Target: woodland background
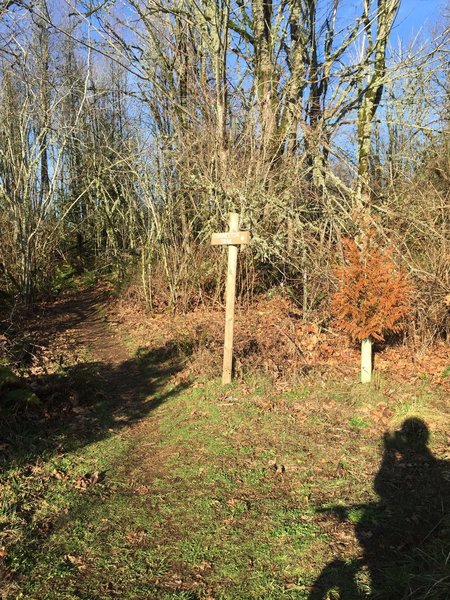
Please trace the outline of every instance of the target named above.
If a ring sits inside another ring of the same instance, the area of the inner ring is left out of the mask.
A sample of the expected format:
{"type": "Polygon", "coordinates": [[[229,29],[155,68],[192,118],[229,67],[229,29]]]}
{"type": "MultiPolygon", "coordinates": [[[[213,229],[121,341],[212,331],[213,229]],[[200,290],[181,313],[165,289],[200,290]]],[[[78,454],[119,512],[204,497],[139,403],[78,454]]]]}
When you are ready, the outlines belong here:
{"type": "Polygon", "coordinates": [[[450,131],[449,8],[431,15],[438,2],[428,2],[430,22],[408,44],[397,0],[0,0],[0,597],[193,600],[353,598],[365,599],[442,600],[450,599],[450,460],[449,411],[450,371],[450,131]],[[226,251],[210,245],[210,233],[225,230],[230,210],[240,213],[242,228],[252,230],[252,243],[240,251],[232,385],[220,385],[226,251]],[[359,339],[370,337],[377,344],[372,385],[358,384],[359,339]]]}
{"type": "Polygon", "coordinates": [[[428,344],[437,339],[447,339],[450,331],[450,90],[448,9],[436,16],[436,23],[406,44],[390,35],[401,0],[283,0],[123,0],[100,2],[1,1],[0,6],[0,302],[10,307],[29,305],[58,291],[73,274],[91,271],[108,277],[155,312],[169,308],[180,312],[221,302],[226,254],[209,246],[210,233],[224,230],[229,210],[240,212],[243,227],[252,230],[252,245],[240,253],[239,295],[242,303],[251,303],[259,293],[278,291],[294,300],[306,320],[313,312],[325,324],[330,316],[330,296],[335,288],[335,268],[342,256],[342,240],[375,229],[380,247],[392,247],[397,263],[406,269],[414,286],[414,316],[408,324],[408,338],[428,344]]]}

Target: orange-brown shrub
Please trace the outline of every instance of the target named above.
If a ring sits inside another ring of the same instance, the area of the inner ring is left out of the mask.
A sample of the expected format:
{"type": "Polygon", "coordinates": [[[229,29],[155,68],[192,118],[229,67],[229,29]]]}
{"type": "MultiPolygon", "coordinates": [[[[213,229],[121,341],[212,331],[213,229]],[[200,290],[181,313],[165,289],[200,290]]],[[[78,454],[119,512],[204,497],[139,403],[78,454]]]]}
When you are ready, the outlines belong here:
{"type": "Polygon", "coordinates": [[[337,327],[345,332],[354,340],[360,340],[370,337],[381,342],[388,332],[398,333],[404,327],[404,318],[411,312],[411,299],[412,289],[405,272],[398,268],[392,256],[392,249],[382,250],[376,247],[372,236],[369,236],[367,247],[362,252],[353,240],[347,239],[343,240],[345,263],[335,271],[340,284],[332,300],[332,310],[335,318],[334,322],[337,327]]]}

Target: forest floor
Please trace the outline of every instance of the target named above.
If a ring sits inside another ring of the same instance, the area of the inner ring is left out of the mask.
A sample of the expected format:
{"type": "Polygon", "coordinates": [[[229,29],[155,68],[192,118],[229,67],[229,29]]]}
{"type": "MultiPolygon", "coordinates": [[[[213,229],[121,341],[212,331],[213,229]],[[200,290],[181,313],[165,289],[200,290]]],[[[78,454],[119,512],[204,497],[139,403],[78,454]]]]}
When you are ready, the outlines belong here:
{"type": "Polygon", "coordinates": [[[258,308],[261,334],[255,343],[268,351],[257,374],[247,367],[245,356],[257,356],[237,329],[238,378],[225,388],[213,373],[220,364],[220,350],[211,342],[215,329],[205,329],[217,315],[205,314],[196,320],[162,316],[149,317],[126,310],[125,303],[110,301],[106,292],[80,290],[42,306],[35,317],[22,325],[22,337],[7,354],[16,357],[15,376],[9,368],[0,366],[0,393],[3,397],[0,418],[0,590],[1,599],[231,599],[448,599],[450,595],[450,447],[448,379],[443,348],[434,355],[435,370],[425,370],[423,356],[406,376],[381,368],[372,386],[358,385],[354,351],[347,348],[331,360],[330,343],[315,326],[297,324],[311,336],[302,352],[305,366],[296,376],[280,376],[280,365],[296,345],[291,328],[280,333],[280,359],[267,332],[283,325],[267,304],[258,308]]]}

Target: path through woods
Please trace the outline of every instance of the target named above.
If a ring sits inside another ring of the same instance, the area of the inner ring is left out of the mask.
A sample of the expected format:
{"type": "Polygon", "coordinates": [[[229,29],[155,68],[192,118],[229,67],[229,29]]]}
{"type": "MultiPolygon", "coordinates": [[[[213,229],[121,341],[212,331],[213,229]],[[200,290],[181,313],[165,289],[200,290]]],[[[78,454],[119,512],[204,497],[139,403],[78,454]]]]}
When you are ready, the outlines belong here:
{"type": "Polygon", "coordinates": [[[164,400],[163,388],[180,366],[175,355],[176,349],[167,344],[154,348],[135,348],[131,340],[128,345],[122,334],[115,331],[116,322],[107,317],[105,308],[108,298],[106,293],[93,290],[84,290],[77,294],[70,294],[55,302],[43,307],[40,316],[37,334],[45,345],[51,346],[54,339],[62,341],[62,352],[68,352],[70,366],[66,370],[70,381],[75,374],[77,393],[91,404],[90,393],[106,399],[108,405],[118,419],[122,412],[122,419],[131,421],[148,413],[164,400]],[[154,397],[158,392],[158,402],[154,397]]]}
{"type": "MultiPolygon", "coordinates": [[[[251,374],[224,389],[218,379],[197,378],[179,383],[185,362],[175,344],[148,340],[149,347],[133,348],[133,337],[124,336],[124,321],[117,311],[109,309],[107,294],[85,291],[65,296],[44,307],[29,328],[47,351],[62,355],[62,367],[46,374],[37,373],[28,379],[48,412],[18,425],[14,433],[0,431],[0,439],[9,436],[0,487],[3,500],[0,515],[6,525],[0,532],[0,587],[6,598],[103,600],[107,598],[175,600],[309,599],[315,581],[327,586],[331,574],[336,584],[362,587],[355,598],[367,600],[370,578],[363,562],[369,556],[384,557],[384,529],[372,536],[374,511],[384,510],[379,500],[380,478],[396,483],[396,462],[387,468],[379,449],[386,435],[412,416],[423,421],[432,433],[430,450],[447,482],[448,438],[448,396],[439,388],[432,388],[425,382],[413,385],[386,380],[378,388],[360,386],[351,378],[317,380],[316,373],[285,390],[277,390],[270,379],[251,374]],[[363,527],[369,527],[371,547],[361,546],[363,527]]],[[[405,498],[403,478],[387,509],[401,510],[393,524],[385,515],[377,522],[388,525],[393,557],[390,570],[380,570],[372,557],[366,561],[373,573],[386,573],[376,584],[402,598],[404,589],[430,590],[431,600],[448,599],[448,531],[442,528],[449,516],[440,503],[441,487],[419,479],[421,455],[409,482],[420,493],[405,498]],[[416,532],[414,517],[421,506],[431,521],[425,541],[422,529],[416,532]],[[410,552],[405,549],[405,535],[415,534],[410,552]]]]}
{"type": "MultiPolygon", "coordinates": [[[[122,332],[115,331],[117,322],[107,316],[108,293],[91,290],[84,290],[77,294],[71,294],[43,308],[40,320],[40,334],[51,347],[52,339],[58,338],[67,344],[68,359],[75,363],[65,368],[66,386],[62,393],[68,393],[72,406],[66,420],[68,429],[75,431],[75,445],[79,446],[119,434],[130,449],[139,446],[137,455],[133,457],[131,451],[126,463],[132,462],[136,480],[147,484],[156,473],[164,475],[164,462],[158,465],[158,456],[154,449],[157,445],[159,426],[158,413],[155,409],[181,392],[188,385],[171,383],[173,376],[182,368],[183,360],[178,356],[176,346],[166,343],[159,347],[144,348],[134,347],[132,338],[127,342],[122,332]],[[151,447],[151,470],[145,455],[145,449],[151,447]]],[[[70,449],[71,442],[69,433],[68,437],[70,449]]]]}

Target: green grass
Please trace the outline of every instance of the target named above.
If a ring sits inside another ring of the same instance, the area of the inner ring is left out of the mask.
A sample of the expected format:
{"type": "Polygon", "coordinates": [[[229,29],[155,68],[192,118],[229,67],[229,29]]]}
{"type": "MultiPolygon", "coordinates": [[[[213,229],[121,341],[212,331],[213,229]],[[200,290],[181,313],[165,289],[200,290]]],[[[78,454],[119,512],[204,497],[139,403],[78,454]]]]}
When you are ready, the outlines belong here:
{"type": "Polygon", "coordinates": [[[363,429],[369,427],[370,425],[369,421],[366,419],[357,415],[355,415],[350,418],[348,422],[353,427],[359,429],[363,429]]]}
{"type": "MultiPolygon", "coordinates": [[[[380,401],[390,405],[394,426],[413,413],[439,428],[432,440],[434,453],[441,453],[439,425],[445,421],[443,393],[423,385],[420,390],[392,383],[394,393],[362,387],[349,381],[317,383],[312,379],[287,393],[275,392],[267,379],[235,384],[224,390],[216,380],[176,391],[156,409],[127,427],[103,429],[101,435],[79,429],[76,444],[70,441],[70,429],[59,431],[59,443],[50,446],[36,436],[28,457],[6,461],[0,485],[0,547],[4,548],[3,598],[62,599],[150,598],[173,599],[312,599],[312,586],[321,573],[331,599],[371,598],[371,578],[363,564],[359,530],[370,540],[376,538],[376,527],[387,517],[373,486],[380,465],[384,424],[376,423],[371,412],[380,401]]],[[[403,560],[385,571],[385,598],[450,598],[448,566],[443,552],[450,533],[450,521],[445,539],[432,536],[419,548],[398,550],[403,560]],[[403,597],[399,590],[411,590],[403,597]]],[[[107,418],[107,398],[93,405],[101,420],[107,418]]],[[[415,517],[405,501],[404,514],[415,517]]],[[[155,391],[156,396],[164,394],[168,387],[155,391]]],[[[406,523],[398,516],[399,529],[406,523]]],[[[142,369],[150,368],[142,358],[142,369]]]]}

